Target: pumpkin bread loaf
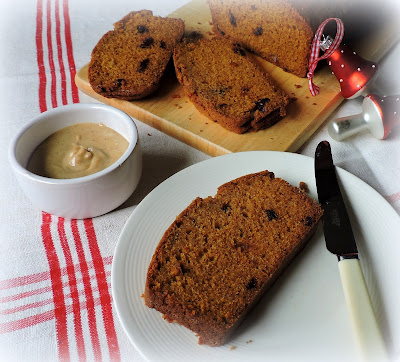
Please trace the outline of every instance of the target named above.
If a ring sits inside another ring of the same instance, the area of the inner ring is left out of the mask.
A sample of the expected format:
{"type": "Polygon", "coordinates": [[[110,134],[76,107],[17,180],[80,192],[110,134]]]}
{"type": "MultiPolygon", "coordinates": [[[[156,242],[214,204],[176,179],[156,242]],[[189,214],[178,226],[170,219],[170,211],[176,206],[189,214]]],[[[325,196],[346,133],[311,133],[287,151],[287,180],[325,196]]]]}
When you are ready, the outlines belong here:
{"type": "Polygon", "coordinates": [[[180,323],[195,332],[199,337],[199,343],[214,346],[223,345],[248,312],[282,272],[299,251],[303,248],[316,229],[317,224],[322,215],[321,207],[301,190],[274,176],[272,172],[264,171],[238,178],[219,187],[215,197],[197,198],[179,215],[165,233],[155,251],[148,270],[144,296],[146,305],[164,314],[166,320],[180,323]]]}
{"type": "Polygon", "coordinates": [[[130,13],[114,24],[114,30],[106,32],[92,51],[91,60],[89,64],[88,75],[90,84],[94,91],[105,97],[132,100],[142,98],[152,93],[158,88],[160,80],[171,57],[173,49],[184,33],[184,22],[180,19],[166,18],[155,16],[148,10],[143,10],[130,13]]]}
{"type": "Polygon", "coordinates": [[[289,72],[301,77],[305,77],[308,69],[308,63],[312,39],[314,34],[308,23],[289,2],[282,0],[250,0],[246,1],[236,0],[208,0],[211,13],[214,32],[222,36],[230,38],[260,56],[289,72]]]}
{"type": "Polygon", "coordinates": [[[177,77],[188,97],[199,110],[209,118],[231,131],[237,133],[242,133],[252,130],[256,131],[270,127],[287,114],[285,108],[289,102],[289,98],[260,67],[255,64],[241,46],[223,38],[217,38],[209,39],[202,38],[191,41],[184,41],[175,48],[173,58],[177,77]]]}

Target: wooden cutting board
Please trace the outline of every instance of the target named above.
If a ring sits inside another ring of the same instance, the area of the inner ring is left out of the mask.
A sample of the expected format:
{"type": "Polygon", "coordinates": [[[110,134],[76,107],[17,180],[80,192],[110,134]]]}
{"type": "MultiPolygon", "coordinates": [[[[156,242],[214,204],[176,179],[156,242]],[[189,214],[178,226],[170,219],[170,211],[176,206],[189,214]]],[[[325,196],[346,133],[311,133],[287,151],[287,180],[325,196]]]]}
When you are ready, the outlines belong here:
{"type": "MultiPolygon", "coordinates": [[[[199,113],[185,95],[172,70],[166,76],[157,92],[147,98],[131,102],[103,97],[93,91],[88,81],[87,65],[78,71],[75,78],[76,84],[81,91],[102,102],[123,110],[131,116],[175,138],[212,156],[216,156],[234,152],[258,150],[288,151],[295,152],[321,125],[343,100],[338,82],[327,65],[318,70],[314,79],[314,83],[320,86],[320,94],[313,98],[308,89],[308,80],[304,78],[299,78],[286,72],[266,61],[254,56],[259,65],[267,71],[282,89],[295,99],[289,106],[285,117],[271,128],[257,132],[251,132],[240,135],[227,131],[216,123],[199,113]]],[[[199,32],[207,37],[211,36],[211,17],[206,0],[194,0],[169,15],[184,19],[187,35],[194,31],[199,32]]],[[[375,39],[368,39],[368,46],[363,50],[361,44],[357,51],[364,57],[370,60],[378,61],[394,43],[395,39],[392,29],[388,28],[376,33],[375,39]]]]}

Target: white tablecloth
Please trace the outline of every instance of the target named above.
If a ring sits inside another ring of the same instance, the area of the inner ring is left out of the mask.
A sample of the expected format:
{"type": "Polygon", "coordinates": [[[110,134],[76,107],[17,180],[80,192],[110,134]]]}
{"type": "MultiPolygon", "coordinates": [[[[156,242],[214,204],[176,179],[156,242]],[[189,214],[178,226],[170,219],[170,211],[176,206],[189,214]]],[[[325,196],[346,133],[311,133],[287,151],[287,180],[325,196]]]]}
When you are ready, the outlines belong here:
{"type": "MultiPolygon", "coordinates": [[[[211,157],[142,123],[137,121],[143,152],[143,176],[137,189],[127,202],[111,213],[94,219],[73,221],[51,216],[34,207],[19,187],[8,163],[7,152],[9,141],[24,124],[44,110],[76,102],[96,102],[74,88],[73,78],[75,71],[89,62],[91,50],[102,35],[111,28],[112,24],[132,10],[151,9],[155,14],[165,16],[187,2],[176,0],[166,2],[159,0],[115,0],[108,2],[92,0],[26,0],[0,2],[0,139],[2,151],[0,155],[0,196],[0,359],[6,361],[86,360],[143,360],[141,356],[130,343],[121,326],[113,306],[110,284],[112,258],[119,235],[128,217],[144,197],[165,179],[188,166],[211,157]]],[[[342,143],[331,140],[326,127],[328,120],[297,152],[313,157],[316,146],[323,139],[330,139],[336,164],[349,171],[374,188],[400,213],[400,129],[395,130],[385,142],[375,139],[368,133],[360,134],[342,143]]],[[[382,69],[377,83],[382,94],[400,94],[398,64],[400,49],[398,45],[381,64],[382,69]]],[[[361,99],[344,102],[333,116],[342,116],[359,112],[361,99]]]]}

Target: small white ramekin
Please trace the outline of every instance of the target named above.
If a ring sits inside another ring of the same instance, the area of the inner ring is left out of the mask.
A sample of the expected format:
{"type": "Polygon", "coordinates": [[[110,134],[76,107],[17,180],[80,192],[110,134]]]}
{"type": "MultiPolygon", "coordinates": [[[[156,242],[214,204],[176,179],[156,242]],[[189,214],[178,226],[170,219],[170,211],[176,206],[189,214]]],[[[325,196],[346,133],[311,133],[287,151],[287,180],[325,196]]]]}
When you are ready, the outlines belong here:
{"type": "Polygon", "coordinates": [[[10,163],[20,185],[30,200],[40,209],[54,215],[72,219],[81,219],[95,217],[106,213],[116,208],[129,198],[139,183],[142,170],[142,157],[137,128],[132,118],[125,113],[111,106],[100,104],[73,104],[56,108],[42,113],[26,124],[11,141],[8,154],[10,163]],[[36,175],[26,169],[29,159],[36,147],[50,135],[60,129],[78,123],[101,123],[117,131],[128,140],[129,146],[120,159],[110,166],[98,172],[88,176],[71,179],[58,179],[48,178],[36,175]]]}

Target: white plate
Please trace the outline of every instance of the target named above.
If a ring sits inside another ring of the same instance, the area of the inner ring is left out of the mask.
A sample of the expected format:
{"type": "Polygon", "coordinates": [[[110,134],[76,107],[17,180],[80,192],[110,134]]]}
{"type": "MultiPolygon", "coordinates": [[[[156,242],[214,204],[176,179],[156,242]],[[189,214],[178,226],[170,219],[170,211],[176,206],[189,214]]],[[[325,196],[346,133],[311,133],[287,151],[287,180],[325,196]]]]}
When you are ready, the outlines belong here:
{"type": "MultiPolygon", "coordinates": [[[[112,291],[117,312],[123,327],[134,345],[147,360],[207,360],[322,361],[355,360],[356,354],[352,333],[348,318],[337,267],[337,258],[326,250],[321,225],[312,240],[244,321],[229,343],[221,347],[200,346],[194,333],[177,324],[166,322],[159,312],[146,307],[142,298],[148,266],[154,251],[164,232],[182,210],[197,196],[204,197],[215,194],[219,185],[243,175],[268,169],[297,187],[302,180],[308,184],[311,197],[317,199],[314,176],[314,159],[297,154],[266,151],[257,151],[231,154],[210,159],[185,169],[166,180],[150,193],[137,207],[125,225],[116,248],[112,271],[112,291]]],[[[339,178],[344,190],[353,227],[361,257],[362,266],[375,311],[391,356],[394,360],[400,360],[400,265],[397,258],[400,253],[399,233],[400,229],[400,218],[383,197],[362,181],[344,170],[338,169],[339,178]]]]}

